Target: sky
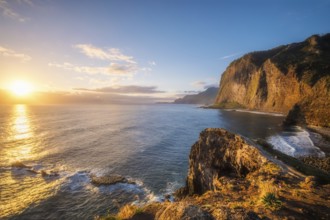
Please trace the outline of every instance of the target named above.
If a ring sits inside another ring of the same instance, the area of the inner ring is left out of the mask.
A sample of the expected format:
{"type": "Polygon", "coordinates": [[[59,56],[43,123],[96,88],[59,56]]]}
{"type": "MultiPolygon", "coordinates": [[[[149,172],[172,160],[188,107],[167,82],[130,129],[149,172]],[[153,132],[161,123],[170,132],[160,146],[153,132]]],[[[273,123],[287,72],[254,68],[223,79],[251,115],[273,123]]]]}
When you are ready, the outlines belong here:
{"type": "Polygon", "coordinates": [[[7,90],[13,81],[21,80],[31,82],[35,93],[72,96],[84,94],[92,99],[96,97],[120,98],[124,96],[132,100],[142,99],[172,100],[183,95],[201,91],[211,86],[218,86],[221,75],[232,61],[249,52],[270,49],[277,46],[302,41],[314,34],[330,33],[330,0],[167,0],[0,0],[0,89],[7,90]]]}

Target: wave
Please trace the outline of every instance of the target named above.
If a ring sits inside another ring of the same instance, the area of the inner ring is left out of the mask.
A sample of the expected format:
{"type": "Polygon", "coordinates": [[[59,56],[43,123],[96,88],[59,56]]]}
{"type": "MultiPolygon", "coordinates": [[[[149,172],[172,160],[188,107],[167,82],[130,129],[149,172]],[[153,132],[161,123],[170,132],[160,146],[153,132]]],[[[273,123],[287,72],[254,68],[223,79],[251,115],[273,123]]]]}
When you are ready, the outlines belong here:
{"type": "Polygon", "coordinates": [[[281,117],[285,116],[284,114],[280,113],[267,112],[255,111],[251,110],[237,109],[223,109],[226,111],[231,111],[242,112],[255,114],[264,115],[268,115],[281,117]]]}
{"type": "Polygon", "coordinates": [[[295,157],[300,157],[311,156],[324,157],[326,154],[322,151],[316,146],[314,144],[311,138],[311,134],[307,131],[301,128],[301,127],[296,126],[291,128],[291,130],[282,132],[280,134],[272,136],[267,138],[267,142],[268,142],[273,145],[274,149],[278,150],[288,155],[295,157]]]}

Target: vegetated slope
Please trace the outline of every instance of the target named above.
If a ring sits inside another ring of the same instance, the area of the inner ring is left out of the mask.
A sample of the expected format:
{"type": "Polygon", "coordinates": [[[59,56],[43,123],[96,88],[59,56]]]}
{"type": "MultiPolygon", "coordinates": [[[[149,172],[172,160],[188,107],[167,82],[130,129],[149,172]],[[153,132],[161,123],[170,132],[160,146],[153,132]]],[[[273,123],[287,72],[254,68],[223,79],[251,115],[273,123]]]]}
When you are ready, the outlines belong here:
{"type": "Polygon", "coordinates": [[[282,46],[266,51],[254,52],[247,54],[240,58],[232,62],[223,74],[221,78],[219,91],[214,106],[225,107],[235,106],[250,109],[271,112],[279,112],[287,114],[292,109],[287,122],[293,124],[308,124],[326,127],[330,127],[330,33],[322,36],[314,35],[302,42],[282,46]]]}
{"type": "Polygon", "coordinates": [[[217,95],[218,91],[219,88],[215,87],[210,87],[204,91],[197,94],[191,95],[187,95],[182,98],[177,99],[173,102],[176,104],[202,104],[206,105],[213,104],[217,95]]]}

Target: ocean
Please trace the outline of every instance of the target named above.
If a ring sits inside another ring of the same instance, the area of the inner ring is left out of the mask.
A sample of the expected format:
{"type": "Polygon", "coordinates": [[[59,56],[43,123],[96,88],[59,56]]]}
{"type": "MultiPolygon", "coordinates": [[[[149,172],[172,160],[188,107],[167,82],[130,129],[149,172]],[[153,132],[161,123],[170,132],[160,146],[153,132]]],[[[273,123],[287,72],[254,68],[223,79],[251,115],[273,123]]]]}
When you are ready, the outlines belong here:
{"type": "MultiPolygon", "coordinates": [[[[203,109],[193,105],[157,104],[148,105],[55,105],[39,106],[17,105],[0,106],[0,219],[92,219],[97,215],[116,212],[121,206],[130,203],[146,203],[150,201],[160,201],[180,187],[184,185],[188,167],[188,158],[191,146],[198,140],[199,134],[203,129],[210,127],[221,127],[252,139],[263,138],[278,146],[283,152],[302,152],[296,142],[300,136],[299,130],[287,132],[281,126],[284,116],[267,114],[209,109],[203,109]],[[90,175],[102,176],[110,174],[121,175],[136,183],[120,183],[113,185],[95,185],[91,183],[90,175]],[[24,168],[12,167],[11,164],[18,161],[27,166],[24,168]],[[52,176],[41,176],[41,171],[56,174],[52,176]]],[[[308,139],[309,135],[303,132],[304,142],[308,145],[306,149],[322,154],[308,139]]]]}

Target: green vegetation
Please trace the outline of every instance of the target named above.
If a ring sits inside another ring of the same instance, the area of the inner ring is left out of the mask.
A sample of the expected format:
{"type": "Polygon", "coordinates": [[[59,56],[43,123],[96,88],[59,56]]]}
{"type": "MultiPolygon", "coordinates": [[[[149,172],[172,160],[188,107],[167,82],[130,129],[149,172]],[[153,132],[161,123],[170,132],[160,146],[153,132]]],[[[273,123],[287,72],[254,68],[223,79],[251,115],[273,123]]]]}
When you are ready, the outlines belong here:
{"type": "Polygon", "coordinates": [[[266,208],[268,208],[274,210],[279,210],[282,206],[282,202],[276,197],[274,193],[270,193],[270,192],[268,193],[264,196],[262,198],[262,202],[266,208]]]}
{"type": "Polygon", "coordinates": [[[284,73],[288,73],[290,68],[295,71],[298,79],[312,86],[320,79],[326,76],[329,71],[330,66],[328,60],[330,59],[329,46],[329,39],[330,35],[328,34],[324,36],[313,35],[305,41],[300,43],[293,44],[286,46],[286,49],[281,51],[277,54],[271,58],[278,68],[284,73]]]}
{"type": "Polygon", "coordinates": [[[247,108],[239,103],[235,102],[221,102],[223,103],[218,103],[211,106],[208,108],[221,109],[245,109],[247,108]]]}

